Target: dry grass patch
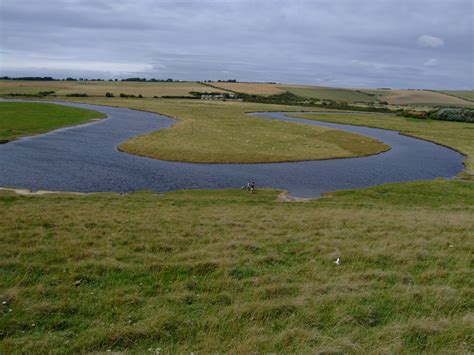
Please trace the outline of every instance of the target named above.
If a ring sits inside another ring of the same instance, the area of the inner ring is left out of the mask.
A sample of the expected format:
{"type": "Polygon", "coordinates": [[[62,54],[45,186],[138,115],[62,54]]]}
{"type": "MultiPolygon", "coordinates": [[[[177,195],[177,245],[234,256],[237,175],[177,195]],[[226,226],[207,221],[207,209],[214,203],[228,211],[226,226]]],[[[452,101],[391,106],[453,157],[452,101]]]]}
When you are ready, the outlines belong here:
{"type": "MultiPolygon", "coordinates": [[[[106,92],[111,92],[118,97],[121,93],[138,96],[140,94],[145,97],[164,96],[191,96],[189,92],[194,91],[203,92],[210,91],[208,86],[205,86],[197,82],[123,82],[101,81],[0,81],[0,95],[5,95],[13,93],[36,94],[41,91],[55,91],[55,95],[62,96],[77,93],[84,93],[90,96],[105,96],[106,92]]],[[[224,90],[215,89],[214,91],[226,92],[224,90]]]]}
{"type": "Polygon", "coordinates": [[[472,103],[459,97],[452,96],[439,92],[424,90],[362,90],[362,91],[375,94],[379,97],[380,100],[386,101],[390,104],[395,105],[450,105],[461,106],[472,105],[472,103]]]}
{"type": "Polygon", "coordinates": [[[284,91],[278,84],[256,83],[224,83],[214,82],[209,84],[213,86],[221,89],[243,93],[268,96],[269,95],[279,94],[284,91]]]}
{"type": "MultiPolygon", "coordinates": [[[[57,92],[58,95],[65,95],[73,93],[85,93],[91,96],[105,96],[105,92],[112,92],[116,97],[121,93],[129,95],[134,95],[138,96],[140,94],[145,97],[178,96],[191,96],[189,93],[193,91],[202,92],[207,92],[209,88],[196,82],[160,82],[156,83],[150,82],[80,82],[80,83],[57,92]]],[[[221,90],[212,90],[216,92],[221,90]]]]}
{"type": "Polygon", "coordinates": [[[64,90],[74,86],[74,82],[66,81],[22,81],[0,80],[0,95],[6,95],[11,93],[32,94],[36,94],[41,91],[51,91],[64,90]]]}

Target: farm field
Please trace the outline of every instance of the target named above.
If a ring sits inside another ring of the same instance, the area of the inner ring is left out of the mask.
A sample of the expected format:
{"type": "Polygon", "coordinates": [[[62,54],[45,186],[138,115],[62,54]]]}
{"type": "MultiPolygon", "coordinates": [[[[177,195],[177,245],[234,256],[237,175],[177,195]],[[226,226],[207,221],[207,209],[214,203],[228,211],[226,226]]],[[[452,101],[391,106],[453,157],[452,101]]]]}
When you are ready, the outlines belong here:
{"type": "Polygon", "coordinates": [[[375,94],[379,100],[388,102],[389,104],[396,105],[415,105],[420,106],[425,105],[429,106],[440,105],[469,106],[474,104],[459,97],[452,96],[439,92],[424,90],[361,90],[362,92],[366,92],[370,94],[375,94]]]}
{"type": "MultiPolygon", "coordinates": [[[[10,93],[35,94],[41,91],[55,91],[55,95],[64,96],[71,94],[84,93],[90,96],[105,96],[106,92],[110,92],[117,96],[121,93],[129,95],[141,95],[145,97],[162,96],[192,96],[188,93],[192,91],[208,92],[210,88],[197,82],[127,82],[95,81],[0,81],[0,95],[6,95],[10,93]]],[[[216,89],[211,91],[225,91],[216,89]]]]}
{"type": "Polygon", "coordinates": [[[401,106],[411,105],[420,106],[425,105],[429,107],[437,105],[471,106],[474,103],[468,101],[471,96],[471,91],[454,92],[454,94],[424,90],[400,90],[396,89],[388,90],[380,90],[361,88],[337,88],[303,85],[278,84],[241,83],[211,83],[211,85],[220,88],[233,91],[267,96],[281,93],[287,91],[299,96],[317,99],[322,99],[338,101],[366,103],[385,101],[392,105],[401,106]]]}
{"type": "Polygon", "coordinates": [[[226,82],[218,83],[208,83],[214,87],[232,91],[266,96],[271,95],[280,94],[287,91],[299,96],[316,99],[328,99],[338,101],[343,101],[352,102],[356,101],[361,102],[373,102],[377,100],[369,94],[359,92],[355,89],[347,89],[300,85],[282,84],[254,83],[230,83],[226,82]]]}
{"type": "Polygon", "coordinates": [[[215,82],[210,83],[190,82],[126,82],[104,81],[24,81],[0,80],[0,96],[7,97],[10,93],[34,95],[46,91],[54,91],[54,95],[61,98],[73,94],[86,94],[93,97],[103,97],[108,91],[118,96],[122,93],[128,95],[141,95],[146,98],[169,96],[187,96],[191,97],[190,92],[238,92],[266,96],[278,94],[288,91],[299,96],[315,99],[342,101],[352,103],[376,103],[380,101],[385,101],[396,108],[406,106],[424,106],[431,107],[437,105],[472,106],[472,91],[453,91],[439,92],[423,90],[384,90],[345,88],[336,88],[312,86],[283,84],[215,82]]]}
{"type": "Polygon", "coordinates": [[[448,90],[446,91],[440,91],[443,93],[449,95],[455,96],[466,100],[473,101],[474,101],[474,91],[472,90],[466,90],[462,91],[458,90],[448,90]]]}
{"type": "Polygon", "coordinates": [[[362,91],[354,89],[348,89],[332,88],[322,87],[300,86],[286,86],[281,88],[292,93],[299,96],[317,99],[328,99],[336,101],[353,102],[362,102],[366,103],[371,102],[377,102],[375,95],[362,92],[362,91]]]}
{"type": "Polygon", "coordinates": [[[0,141],[9,141],[24,136],[41,133],[67,126],[75,125],[87,122],[93,119],[105,118],[105,114],[95,111],[45,103],[27,103],[5,102],[0,102],[0,141]]]}
{"type": "Polygon", "coordinates": [[[207,84],[215,88],[219,88],[224,90],[228,90],[234,92],[238,92],[250,94],[261,95],[267,96],[277,94],[284,92],[284,91],[278,84],[258,83],[243,83],[217,82],[207,83],[207,84]]]}
{"type": "Polygon", "coordinates": [[[34,81],[0,80],[0,95],[4,96],[11,93],[28,94],[38,94],[38,92],[63,90],[73,86],[75,82],[65,81],[34,81]]]}

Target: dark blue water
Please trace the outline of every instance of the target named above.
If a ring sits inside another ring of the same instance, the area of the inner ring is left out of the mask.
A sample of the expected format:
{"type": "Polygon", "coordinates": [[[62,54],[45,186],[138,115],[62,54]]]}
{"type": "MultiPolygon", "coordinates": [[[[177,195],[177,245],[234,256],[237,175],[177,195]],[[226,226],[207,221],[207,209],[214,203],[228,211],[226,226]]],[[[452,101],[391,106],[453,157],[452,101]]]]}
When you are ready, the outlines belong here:
{"type": "Polygon", "coordinates": [[[334,128],[357,133],[378,139],[393,147],[388,152],[368,157],[289,163],[261,164],[199,164],[170,162],[135,156],[117,151],[117,146],[130,137],[169,127],[174,121],[161,115],[126,109],[82,104],[66,104],[72,106],[92,109],[106,113],[109,118],[93,123],[59,130],[0,145],[0,187],[84,192],[126,192],[146,189],[161,192],[180,189],[204,189],[237,188],[255,180],[257,187],[269,187],[288,190],[294,197],[315,197],[325,192],[343,189],[361,188],[386,183],[454,176],[463,169],[463,156],[453,150],[428,142],[401,135],[394,131],[319,122],[286,117],[283,113],[264,113],[252,114],[263,119],[276,119],[334,128]]]}

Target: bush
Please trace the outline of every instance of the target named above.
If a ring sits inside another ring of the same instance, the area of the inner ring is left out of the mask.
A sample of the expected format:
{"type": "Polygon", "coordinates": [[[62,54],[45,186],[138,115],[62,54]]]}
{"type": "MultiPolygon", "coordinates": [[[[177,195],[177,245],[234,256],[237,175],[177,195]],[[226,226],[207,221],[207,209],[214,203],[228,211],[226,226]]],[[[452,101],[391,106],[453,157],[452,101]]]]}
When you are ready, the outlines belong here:
{"type": "Polygon", "coordinates": [[[108,97],[114,97],[114,94],[110,92],[106,92],[105,96],[108,97]]]}
{"type": "Polygon", "coordinates": [[[9,93],[8,96],[17,97],[17,96],[22,97],[43,97],[54,94],[56,92],[54,91],[43,91],[36,94],[20,93],[9,93]]]}
{"type": "Polygon", "coordinates": [[[68,94],[65,96],[70,97],[87,97],[89,96],[85,93],[70,93],[72,94],[68,94]]]}
{"type": "Polygon", "coordinates": [[[410,118],[426,119],[429,117],[429,113],[424,111],[403,110],[402,110],[397,115],[410,118]]]}
{"type": "Polygon", "coordinates": [[[46,96],[51,95],[55,93],[55,91],[42,91],[38,93],[38,95],[43,97],[46,96]]]}
{"type": "Polygon", "coordinates": [[[469,122],[474,123],[474,109],[466,108],[443,108],[430,114],[430,118],[436,120],[454,121],[461,122],[469,122]]]}

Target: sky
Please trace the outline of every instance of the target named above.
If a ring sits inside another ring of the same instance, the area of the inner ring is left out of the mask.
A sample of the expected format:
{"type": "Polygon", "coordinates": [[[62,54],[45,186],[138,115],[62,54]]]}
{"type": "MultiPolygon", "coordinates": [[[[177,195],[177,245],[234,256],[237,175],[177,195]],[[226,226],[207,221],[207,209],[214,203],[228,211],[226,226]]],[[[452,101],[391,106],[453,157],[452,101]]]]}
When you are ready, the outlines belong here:
{"type": "Polygon", "coordinates": [[[346,87],[379,87],[445,89],[472,89],[474,80],[473,29],[474,12],[472,0],[49,0],[0,0],[0,76],[38,76],[100,78],[116,78],[137,77],[188,80],[213,80],[264,81],[346,87]]]}

